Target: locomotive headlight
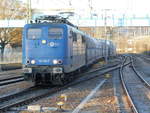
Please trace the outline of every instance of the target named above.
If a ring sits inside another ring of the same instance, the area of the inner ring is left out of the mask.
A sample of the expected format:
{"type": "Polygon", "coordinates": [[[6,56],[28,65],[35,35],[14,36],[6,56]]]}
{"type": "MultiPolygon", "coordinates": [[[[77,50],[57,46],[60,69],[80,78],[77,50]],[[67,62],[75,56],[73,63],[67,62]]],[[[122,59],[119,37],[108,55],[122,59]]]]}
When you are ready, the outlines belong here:
{"type": "Polygon", "coordinates": [[[46,44],[46,40],[42,40],[42,44],[46,44]]]}
{"type": "Polygon", "coordinates": [[[53,62],[53,64],[58,64],[58,60],[54,59],[53,62]]]}
{"type": "Polygon", "coordinates": [[[31,60],[31,64],[35,64],[35,60],[31,60]]]}
{"type": "Polygon", "coordinates": [[[58,62],[58,64],[62,64],[62,60],[59,59],[58,62]]]}

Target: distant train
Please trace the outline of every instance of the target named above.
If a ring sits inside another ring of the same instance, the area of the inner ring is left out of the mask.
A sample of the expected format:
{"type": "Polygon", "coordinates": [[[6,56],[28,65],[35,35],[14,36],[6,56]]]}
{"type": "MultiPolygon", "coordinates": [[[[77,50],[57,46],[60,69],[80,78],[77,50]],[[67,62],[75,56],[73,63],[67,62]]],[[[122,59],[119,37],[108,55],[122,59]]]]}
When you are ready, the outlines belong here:
{"type": "Polygon", "coordinates": [[[41,84],[50,83],[56,85],[62,85],[68,82],[73,75],[74,77],[74,73],[82,69],[87,67],[92,64],[96,61],[106,56],[114,56],[116,53],[116,48],[112,41],[93,38],[79,30],[78,28],[65,19],[61,17],[55,16],[57,17],[51,16],[46,16],[41,19],[35,21],[35,23],[31,22],[31,24],[27,24],[24,26],[23,35],[22,45],[23,45],[22,53],[23,72],[25,80],[34,82],[36,84],[41,84]]]}

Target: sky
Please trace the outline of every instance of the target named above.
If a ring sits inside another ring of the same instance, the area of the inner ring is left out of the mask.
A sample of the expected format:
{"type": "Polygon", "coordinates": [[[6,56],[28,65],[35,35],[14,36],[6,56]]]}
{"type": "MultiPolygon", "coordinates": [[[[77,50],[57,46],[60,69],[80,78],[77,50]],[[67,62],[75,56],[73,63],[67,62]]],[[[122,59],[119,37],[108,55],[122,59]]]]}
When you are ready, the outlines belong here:
{"type": "MultiPolygon", "coordinates": [[[[65,6],[69,5],[69,1],[71,3],[73,7],[79,8],[84,7],[82,8],[88,7],[89,3],[89,1],[91,2],[92,6],[97,8],[100,9],[109,9],[107,8],[116,9],[128,9],[126,8],[131,9],[150,9],[149,5],[150,1],[148,0],[31,0],[33,6],[37,6],[37,3],[40,8],[46,8],[53,7],[57,8],[62,7],[67,7],[65,6]]],[[[29,0],[21,0],[25,2],[29,0]]]]}
{"type": "MultiPolygon", "coordinates": [[[[46,10],[51,9],[62,9],[71,8],[75,9],[75,12],[80,14],[81,15],[87,13],[88,15],[90,11],[89,6],[93,7],[92,8],[92,12],[95,13],[99,14],[105,9],[109,9],[109,12],[114,13],[118,12],[117,13],[117,14],[122,13],[124,13],[128,15],[132,15],[134,14],[138,16],[144,16],[148,14],[149,16],[150,14],[150,0],[31,0],[31,4],[32,8],[37,9],[42,9],[46,10]],[[89,4],[90,2],[90,6],[89,4]]],[[[25,2],[29,0],[21,0],[25,2]]]]}

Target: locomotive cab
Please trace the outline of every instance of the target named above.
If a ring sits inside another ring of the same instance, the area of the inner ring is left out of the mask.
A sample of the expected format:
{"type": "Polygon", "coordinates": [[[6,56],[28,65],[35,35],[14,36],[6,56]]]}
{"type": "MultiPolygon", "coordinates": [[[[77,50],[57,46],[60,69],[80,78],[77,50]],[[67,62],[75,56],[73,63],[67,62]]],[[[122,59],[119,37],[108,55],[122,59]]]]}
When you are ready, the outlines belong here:
{"type": "MultiPolygon", "coordinates": [[[[65,48],[67,41],[67,31],[66,33],[67,27],[68,26],[59,24],[60,25],[54,24],[47,25],[39,24],[28,24],[24,27],[23,44],[23,70],[24,76],[26,80],[31,80],[34,82],[41,82],[46,83],[52,81],[55,81],[58,78],[58,79],[63,76],[64,71],[63,64],[64,66],[66,62],[65,57],[66,59],[66,51],[64,51],[66,47],[65,48]]],[[[59,80],[57,80],[58,81],[59,83],[59,80]]]]}

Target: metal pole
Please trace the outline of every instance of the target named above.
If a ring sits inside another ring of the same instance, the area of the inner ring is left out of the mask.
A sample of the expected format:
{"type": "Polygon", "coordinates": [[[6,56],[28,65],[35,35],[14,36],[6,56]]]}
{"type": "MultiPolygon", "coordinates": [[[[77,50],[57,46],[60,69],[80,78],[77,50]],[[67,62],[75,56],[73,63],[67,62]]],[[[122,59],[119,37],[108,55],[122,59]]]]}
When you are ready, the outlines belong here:
{"type": "Polygon", "coordinates": [[[95,15],[96,16],[95,21],[95,35],[97,38],[97,21],[98,17],[96,13],[95,15]]]}
{"type": "Polygon", "coordinates": [[[95,21],[93,27],[93,31],[92,29],[93,33],[93,37],[97,38],[95,37],[96,35],[96,24],[97,14],[93,13],[95,14],[92,14],[92,21],[95,21]],[[93,18],[94,16],[94,20],[93,18]]]}
{"type": "Polygon", "coordinates": [[[105,16],[104,20],[105,30],[105,38],[106,36],[105,44],[106,48],[105,46],[106,52],[105,61],[107,64],[108,60],[108,50],[107,43],[108,45],[107,39],[108,41],[107,32],[107,11],[110,11],[112,9],[104,9],[105,16]]]}
{"type": "Polygon", "coordinates": [[[1,64],[0,63],[0,73],[2,70],[1,64]]]}
{"type": "Polygon", "coordinates": [[[92,11],[93,9],[92,4],[92,0],[88,0],[90,13],[90,18],[92,18],[92,11]]]}
{"type": "Polygon", "coordinates": [[[28,13],[27,18],[27,22],[28,24],[31,19],[31,0],[27,0],[27,11],[28,13]]]}
{"type": "Polygon", "coordinates": [[[106,37],[105,42],[105,50],[106,48],[105,54],[106,52],[105,57],[105,62],[107,63],[108,62],[107,59],[107,52],[108,54],[107,47],[107,11],[106,13],[107,9],[104,9],[104,20],[105,32],[105,39],[106,37]]]}

